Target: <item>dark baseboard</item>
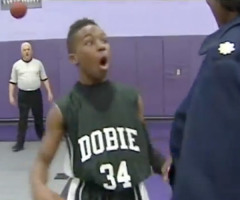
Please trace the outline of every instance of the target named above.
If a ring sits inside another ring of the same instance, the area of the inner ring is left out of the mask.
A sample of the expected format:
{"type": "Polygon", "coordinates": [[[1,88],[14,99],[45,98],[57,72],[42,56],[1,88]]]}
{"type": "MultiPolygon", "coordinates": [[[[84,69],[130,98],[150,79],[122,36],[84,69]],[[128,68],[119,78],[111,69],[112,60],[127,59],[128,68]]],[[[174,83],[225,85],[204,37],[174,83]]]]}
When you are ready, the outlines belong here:
{"type": "MultiPolygon", "coordinates": [[[[145,120],[148,121],[172,121],[174,118],[174,116],[145,116],[145,120]]],[[[17,124],[19,119],[17,118],[9,118],[3,119],[3,118],[1,119],[0,117],[0,125],[12,125],[17,124]]],[[[28,121],[29,123],[33,123],[34,121],[34,119],[33,118],[29,118],[28,121]]],[[[46,118],[44,118],[44,123],[46,120],[46,118]]]]}

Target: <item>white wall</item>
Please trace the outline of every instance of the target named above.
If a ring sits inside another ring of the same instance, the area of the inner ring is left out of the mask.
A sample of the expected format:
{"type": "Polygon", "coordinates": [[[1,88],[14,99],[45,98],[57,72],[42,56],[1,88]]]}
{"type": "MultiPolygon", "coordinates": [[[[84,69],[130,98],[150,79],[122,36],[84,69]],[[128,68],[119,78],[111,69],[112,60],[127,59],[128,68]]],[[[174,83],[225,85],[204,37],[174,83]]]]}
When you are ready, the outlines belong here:
{"type": "Polygon", "coordinates": [[[70,24],[74,21],[83,17],[87,17],[95,19],[105,30],[109,36],[152,36],[175,35],[205,35],[211,33],[217,29],[217,27],[209,8],[204,1],[193,0],[191,1],[155,1],[151,0],[143,1],[66,1],[62,0],[58,1],[53,0],[51,1],[43,1],[43,9],[29,9],[28,13],[25,18],[18,20],[11,17],[9,11],[0,11],[0,25],[1,29],[0,34],[0,41],[22,40],[31,39],[42,39],[65,38],[70,24]]]}

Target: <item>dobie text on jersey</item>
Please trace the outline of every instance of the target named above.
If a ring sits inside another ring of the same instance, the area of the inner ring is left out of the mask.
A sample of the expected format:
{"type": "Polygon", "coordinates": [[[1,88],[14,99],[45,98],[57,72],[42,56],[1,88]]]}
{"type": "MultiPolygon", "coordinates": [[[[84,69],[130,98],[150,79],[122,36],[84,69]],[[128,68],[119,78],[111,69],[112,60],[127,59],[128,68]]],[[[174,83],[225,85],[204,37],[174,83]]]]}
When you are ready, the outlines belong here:
{"type": "Polygon", "coordinates": [[[82,163],[88,160],[93,156],[91,155],[97,155],[101,154],[105,151],[115,151],[119,149],[124,150],[129,150],[137,152],[141,152],[139,147],[136,143],[136,138],[138,134],[137,130],[129,128],[118,127],[116,128],[110,127],[108,128],[104,128],[102,131],[100,130],[93,131],[90,135],[84,135],[83,137],[79,138],[78,143],[80,148],[81,158],[82,163]]]}

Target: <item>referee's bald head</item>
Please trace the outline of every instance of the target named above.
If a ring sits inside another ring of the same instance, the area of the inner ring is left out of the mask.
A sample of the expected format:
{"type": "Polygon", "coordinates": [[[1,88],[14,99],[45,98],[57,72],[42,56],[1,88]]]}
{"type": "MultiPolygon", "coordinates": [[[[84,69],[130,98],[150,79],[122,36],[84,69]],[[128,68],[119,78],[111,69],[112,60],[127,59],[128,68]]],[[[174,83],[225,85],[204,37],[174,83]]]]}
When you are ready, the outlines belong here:
{"type": "Polygon", "coordinates": [[[23,42],[21,45],[21,50],[23,50],[25,48],[31,48],[32,50],[32,45],[28,42],[23,42]]]}
{"type": "Polygon", "coordinates": [[[22,58],[23,60],[28,62],[29,61],[33,58],[32,57],[33,53],[31,44],[29,42],[25,42],[21,44],[21,50],[22,58]]]}

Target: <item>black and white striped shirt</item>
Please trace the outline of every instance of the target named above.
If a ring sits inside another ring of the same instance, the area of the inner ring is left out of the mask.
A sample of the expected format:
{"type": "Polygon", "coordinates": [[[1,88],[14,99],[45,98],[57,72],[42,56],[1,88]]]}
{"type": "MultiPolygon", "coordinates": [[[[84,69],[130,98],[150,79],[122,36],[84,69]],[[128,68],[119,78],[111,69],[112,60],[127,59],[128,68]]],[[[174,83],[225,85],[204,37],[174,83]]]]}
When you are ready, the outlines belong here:
{"type": "Polygon", "coordinates": [[[11,74],[10,83],[15,84],[17,84],[18,88],[25,91],[31,91],[39,89],[41,86],[41,81],[44,81],[48,79],[47,75],[46,74],[45,69],[41,61],[36,59],[32,59],[30,62],[26,62],[21,59],[14,63],[11,74]]]}

